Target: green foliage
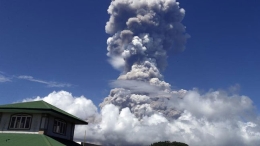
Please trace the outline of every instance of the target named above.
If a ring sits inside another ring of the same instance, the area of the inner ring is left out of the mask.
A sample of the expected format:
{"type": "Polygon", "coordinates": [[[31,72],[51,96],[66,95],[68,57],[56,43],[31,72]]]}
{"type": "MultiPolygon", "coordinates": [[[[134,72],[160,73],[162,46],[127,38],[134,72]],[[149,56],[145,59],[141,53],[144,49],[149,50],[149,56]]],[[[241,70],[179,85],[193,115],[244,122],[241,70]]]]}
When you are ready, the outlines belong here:
{"type": "Polygon", "coordinates": [[[179,142],[174,142],[167,141],[163,142],[156,142],[150,145],[153,146],[189,146],[187,144],[179,142]]]}

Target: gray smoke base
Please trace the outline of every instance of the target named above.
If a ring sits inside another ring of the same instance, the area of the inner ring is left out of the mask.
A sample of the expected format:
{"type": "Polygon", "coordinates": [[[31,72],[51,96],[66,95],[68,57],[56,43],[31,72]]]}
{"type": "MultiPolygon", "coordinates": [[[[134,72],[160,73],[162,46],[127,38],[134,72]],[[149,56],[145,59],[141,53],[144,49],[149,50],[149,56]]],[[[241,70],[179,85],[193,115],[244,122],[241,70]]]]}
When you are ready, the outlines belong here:
{"type": "Polygon", "coordinates": [[[113,35],[107,39],[108,48],[107,48],[111,63],[114,67],[123,71],[118,80],[112,83],[112,86],[117,87],[117,88],[111,90],[110,94],[100,105],[101,108],[111,103],[121,108],[129,107],[136,117],[141,118],[145,116],[149,116],[155,113],[163,113],[166,117],[170,119],[178,116],[180,112],[172,107],[168,109],[167,102],[171,97],[181,97],[171,92],[171,85],[163,81],[163,77],[160,72],[165,69],[166,66],[167,52],[179,52],[184,50],[185,48],[186,41],[189,36],[185,31],[185,27],[181,22],[183,19],[185,14],[185,10],[179,7],[179,3],[174,0],[113,0],[108,9],[108,13],[110,14],[110,18],[106,25],[106,33],[113,35]]]}

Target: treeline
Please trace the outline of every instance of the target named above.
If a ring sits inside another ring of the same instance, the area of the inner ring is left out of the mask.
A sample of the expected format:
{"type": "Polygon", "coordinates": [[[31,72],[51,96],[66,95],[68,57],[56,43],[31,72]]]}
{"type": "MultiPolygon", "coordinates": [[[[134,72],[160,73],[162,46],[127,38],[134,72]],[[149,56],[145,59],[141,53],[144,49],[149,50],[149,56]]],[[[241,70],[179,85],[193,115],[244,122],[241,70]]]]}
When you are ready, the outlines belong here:
{"type": "Polygon", "coordinates": [[[165,141],[163,142],[156,142],[150,145],[153,146],[188,146],[188,145],[184,143],[178,142],[174,141],[176,142],[165,141]]]}

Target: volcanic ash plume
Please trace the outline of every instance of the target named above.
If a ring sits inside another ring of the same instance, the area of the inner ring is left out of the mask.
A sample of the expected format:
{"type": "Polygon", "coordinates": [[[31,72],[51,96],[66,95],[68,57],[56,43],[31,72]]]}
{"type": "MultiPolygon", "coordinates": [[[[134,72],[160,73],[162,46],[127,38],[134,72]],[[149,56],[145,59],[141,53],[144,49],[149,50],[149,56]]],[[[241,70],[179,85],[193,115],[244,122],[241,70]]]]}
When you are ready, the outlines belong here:
{"type": "Polygon", "coordinates": [[[166,61],[168,52],[179,52],[184,50],[186,41],[189,35],[185,33],[185,27],[181,22],[183,19],[185,14],[185,10],[179,7],[179,3],[174,0],[113,0],[108,9],[108,13],[110,14],[110,18],[106,25],[106,33],[113,35],[107,39],[108,48],[107,46],[108,53],[107,54],[110,58],[110,63],[117,69],[122,70],[122,73],[117,80],[110,84],[116,88],[111,90],[110,95],[100,104],[101,108],[110,103],[114,104],[122,109],[126,107],[130,108],[131,112],[135,114],[139,119],[145,116],[149,116],[155,113],[163,113],[167,118],[171,118],[178,116],[179,112],[173,108],[168,108],[166,103],[169,98],[181,96],[182,92],[175,93],[171,92],[171,85],[165,82],[164,83],[162,74],[160,73],[167,65],[166,61]]]}
{"type": "Polygon", "coordinates": [[[113,0],[109,6],[108,11],[110,18],[106,25],[106,33],[113,35],[107,39],[109,61],[115,69],[123,71],[116,81],[111,82],[112,89],[109,96],[100,104],[101,112],[99,116],[87,127],[77,127],[75,134],[79,139],[84,128],[88,133],[88,141],[93,142],[98,141],[104,145],[150,145],[152,142],[170,140],[168,141],[179,141],[196,146],[227,146],[231,145],[244,146],[257,146],[260,142],[260,118],[255,112],[253,103],[250,98],[223,91],[209,91],[208,93],[202,94],[195,90],[183,90],[175,91],[171,90],[171,85],[164,81],[161,73],[167,65],[166,61],[167,57],[167,53],[176,52],[180,52],[184,50],[186,41],[189,37],[185,32],[185,28],[181,22],[185,15],[185,11],[179,7],[179,3],[174,0],[113,0]]]}

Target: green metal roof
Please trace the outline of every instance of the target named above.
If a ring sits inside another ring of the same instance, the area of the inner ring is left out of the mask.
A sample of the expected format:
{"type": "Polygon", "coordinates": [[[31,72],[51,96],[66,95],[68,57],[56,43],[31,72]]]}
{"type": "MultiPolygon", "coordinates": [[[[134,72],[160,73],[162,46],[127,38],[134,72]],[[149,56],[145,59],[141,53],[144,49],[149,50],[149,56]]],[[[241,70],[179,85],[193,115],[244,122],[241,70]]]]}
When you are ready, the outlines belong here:
{"type": "Polygon", "coordinates": [[[79,146],[81,145],[71,140],[59,139],[61,138],[51,137],[46,135],[38,134],[28,134],[10,133],[0,133],[0,146],[79,146]]]}
{"type": "Polygon", "coordinates": [[[64,111],[46,102],[42,100],[38,101],[26,102],[19,103],[9,104],[4,105],[0,105],[0,113],[1,111],[1,110],[8,111],[8,110],[10,111],[24,110],[29,110],[33,112],[35,112],[35,110],[45,110],[58,113],[66,116],[75,120],[81,124],[88,124],[87,122],[79,118],[64,111]]]}
{"type": "Polygon", "coordinates": [[[65,146],[67,145],[63,144],[56,140],[48,136],[39,134],[22,134],[4,133],[0,133],[0,145],[3,146],[65,146]]]}

